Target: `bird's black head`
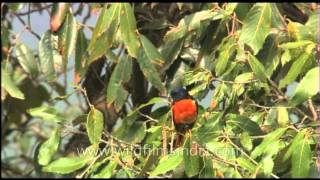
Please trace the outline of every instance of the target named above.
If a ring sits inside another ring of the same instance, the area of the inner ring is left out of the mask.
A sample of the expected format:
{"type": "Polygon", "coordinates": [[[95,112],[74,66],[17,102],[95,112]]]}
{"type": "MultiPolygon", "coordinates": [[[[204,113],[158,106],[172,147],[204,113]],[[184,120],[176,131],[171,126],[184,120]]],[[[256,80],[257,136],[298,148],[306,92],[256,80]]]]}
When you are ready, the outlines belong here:
{"type": "Polygon", "coordinates": [[[173,90],[170,92],[170,94],[173,99],[173,101],[175,101],[186,98],[190,97],[190,96],[187,91],[186,89],[182,88],[178,88],[173,90]]]}

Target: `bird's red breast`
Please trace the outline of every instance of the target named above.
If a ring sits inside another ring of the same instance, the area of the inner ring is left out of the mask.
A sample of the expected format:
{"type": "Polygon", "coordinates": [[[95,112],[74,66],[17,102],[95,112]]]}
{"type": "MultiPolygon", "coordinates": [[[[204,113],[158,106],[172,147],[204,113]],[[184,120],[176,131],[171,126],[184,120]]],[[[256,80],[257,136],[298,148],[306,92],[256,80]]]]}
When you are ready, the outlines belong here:
{"type": "Polygon", "coordinates": [[[196,102],[192,99],[183,99],[175,102],[172,107],[173,115],[174,122],[177,124],[189,124],[194,123],[197,117],[197,107],[196,102]]]}

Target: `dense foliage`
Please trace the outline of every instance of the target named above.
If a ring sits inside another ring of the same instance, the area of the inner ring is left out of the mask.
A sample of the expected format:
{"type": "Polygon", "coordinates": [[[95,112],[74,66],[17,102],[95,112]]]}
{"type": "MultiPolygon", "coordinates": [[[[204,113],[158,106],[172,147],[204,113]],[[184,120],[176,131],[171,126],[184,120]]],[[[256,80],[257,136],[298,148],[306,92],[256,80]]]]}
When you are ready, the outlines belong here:
{"type": "Polygon", "coordinates": [[[318,16],[315,3],[149,3],[80,3],[76,4],[60,3],[1,3],[1,106],[1,177],[8,177],[170,177],[318,177],[317,165],[318,125],[316,111],[319,73],[316,58],[318,16]],[[186,140],[181,148],[173,148],[175,131],[171,121],[170,98],[166,98],[172,89],[184,86],[199,101],[199,113],[197,122],[191,132],[186,135],[186,140]],[[40,35],[31,25],[33,14],[51,17],[48,22],[42,22],[48,30],[40,35]],[[23,36],[29,36],[36,39],[36,49],[22,40],[23,36]],[[13,30],[13,19],[24,25],[18,32],[13,30]],[[87,24],[90,17],[97,17],[94,26],[87,24]]]}

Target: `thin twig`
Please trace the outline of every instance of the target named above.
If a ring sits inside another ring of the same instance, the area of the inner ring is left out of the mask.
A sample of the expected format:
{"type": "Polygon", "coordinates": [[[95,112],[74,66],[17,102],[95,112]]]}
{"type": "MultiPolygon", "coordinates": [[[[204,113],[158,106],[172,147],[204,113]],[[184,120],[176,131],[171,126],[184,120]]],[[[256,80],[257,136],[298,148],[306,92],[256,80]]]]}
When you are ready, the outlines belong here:
{"type": "MultiPolygon", "coordinates": [[[[223,133],[225,134],[223,134],[224,136],[232,146],[233,146],[238,150],[252,162],[256,165],[258,165],[258,163],[253,159],[239,147],[235,144],[234,144],[230,138],[229,138],[227,134],[223,133]]],[[[279,178],[278,176],[272,173],[270,173],[271,176],[277,179],[279,178]]]]}
{"type": "Polygon", "coordinates": [[[242,25],[245,23],[240,20],[235,16],[231,16],[233,20],[234,19],[235,20],[242,25]]]}
{"type": "Polygon", "coordinates": [[[7,56],[5,68],[6,71],[9,64],[9,62],[11,55],[12,52],[15,47],[15,46],[17,43],[17,39],[19,39],[19,38],[24,31],[26,30],[26,26],[25,25],[19,33],[17,33],[17,34],[12,31],[8,31],[14,35],[14,41],[11,45],[8,51],[7,56]]]}
{"type": "Polygon", "coordinates": [[[313,119],[316,120],[318,119],[317,113],[314,107],[313,103],[311,99],[308,99],[308,105],[311,112],[313,116],[313,119]]]}
{"type": "Polygon", "coordinates": [[[296,107],[293,107],[294,111],[295,109],[297,113],[298,112],[301,116],[306,117],[311,120],[313,121],[312,117],[308,116],[305,112],[300,109],[296,107]]]}
{"type": "Polygon", "coordinates": [[[28,25],[31,30],[31,24],[30,17],[31,15],[30,14],[31,6],[29,2],[28,7],[28,25]]]}
{"type": "Polygon", "coordinates": [[[223,163],[231,165],[235,167],[236,169],[238,166],[238,165],[234,163],[230,162],[229,161],[222,158],[217,155],[209,150],[205,147],[202,146],[198,144],[197,145],[199,148],[199,152],[200,154],[202,150],[204,153],[212,155],[212,159],[219,161],[223,163]]]}
{"type": "MultiPolygon", "coordinates": [[[[171,135],[170,148],[170,152],[173,152],[174,136],[174,131],[171,131],[171,135]]],[[[174,129],[174,123],[172,118],[171,123],[171,129],[174,129]]]]}
{"type": "Polygon", "coordinates": [[[84,3],[80,3],[78,8],[73,14],[73,16],[82,15],[80,13],[83,11],[80,9],[83,9],[84,3]]]}
{"type": "Polygon", "coordinates": [[[16,13],[17,15],[22,16],[28,15],[35,12],[41,12],[39,11],[44,10],[52,7],[53,6],[53,2],[52,4],[47,5],[40,8],[31,10],[29,12],[29,10],[26,12],[16,13]]]}
{"type": "Polygon", "coordinates": [[[82,178],[85,174],[89,172],[90,169],[94,164],[100,157],[101,156],[100,153],[99,153],[90,164],[81,174],[76,176],[76,178],[82,178]]]}
{"type": "Polygon", "coordinates": [[[86,98],[84,99],[88,102],[87,103],[90,107],[90,109],[94,107],[90,102],[90,101],[87,95],[86,89],[85,89],[80,86],[75,86],[76,89],[81,91],[82,92],[84,97],[86,98]]]}
{"type": "Polygon", "coordinates": [[[86,22],[90,17],[91,11],[91,7],[88,3],[88,7],[87,5],[88,9],[88,11],[86,16],[83,18],[82,24],[86,24],[86,22]]]}
{"type": "Polygon", "coordinates": [[[217,81],[222,83],[231,84],[247,84],[255,82],[259,81],[258,80],[254,80],[242,82],[228,81],[223,80],[213,77],[212,77],[211,81],[217,81]]]}
{"type": "Polygon", "coordinates": [[[93,31],[94,27],[90,26],[86,24],[83,24],[79,22],[77,22],[77,24],[86,28],[91,31],[93,31]]]}
{"type": "Polygon", "coordinates": [[[142,113],[139,111],[138,112],[139,114],[144,117],[148,119],[148,120],[144,122],[153,122],[158,123],[159,121],[147,115],[142,113]]]}
{"type": "Polygon", "coordinates": [[[24,26],[26,26],[26,29],[32,34],[39,40],[42,38],[30,28],[24,21],[20,16],[15,13],[13,13],[24,26]]]}
{"type": "Polygon", "coordinates": [[[167,147],[166,149],[167,145],[167,140],[166,131],[165,124],[163,124],[162,127],[162,140],[163,138],[162,147],[162,156],[166,156],[167,152],[167,147]]]}
{"type": "MultiPolygon", "coordinates": [[[[103,135],[108,138],[114,141],[120,145],[120,147],[128,147],[128,146],[132,147],[141,148],[141,146],[137,144],[132,144],[121,140],[113,136],[107,131],[103,131],[103,135]]],[[[107,142],[105,141],[101,141],[105,143],[107,142]]],[[[107,143],[108,145],[108,142],[107,143]]]]}

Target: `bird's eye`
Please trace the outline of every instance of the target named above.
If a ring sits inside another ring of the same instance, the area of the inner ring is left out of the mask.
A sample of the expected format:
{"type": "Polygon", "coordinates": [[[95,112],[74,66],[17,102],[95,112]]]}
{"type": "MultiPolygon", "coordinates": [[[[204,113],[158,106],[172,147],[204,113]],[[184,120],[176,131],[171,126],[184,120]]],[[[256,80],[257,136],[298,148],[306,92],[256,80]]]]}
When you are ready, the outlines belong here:
{"type": "Polygon", "coordinates": [[[177,94],[178,93],[174,91],[170,93],[171,95],[172,96],[176,96],[177,94]]]}

